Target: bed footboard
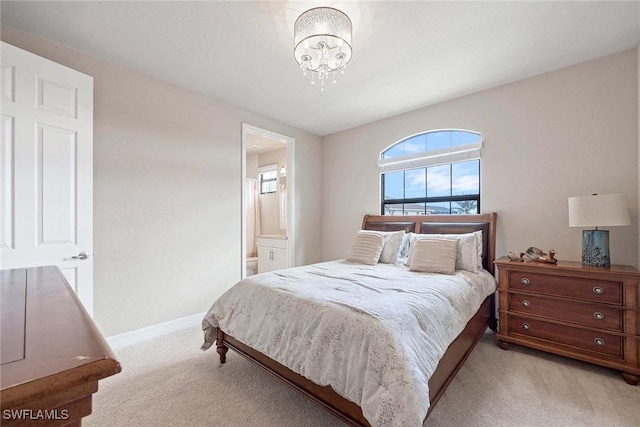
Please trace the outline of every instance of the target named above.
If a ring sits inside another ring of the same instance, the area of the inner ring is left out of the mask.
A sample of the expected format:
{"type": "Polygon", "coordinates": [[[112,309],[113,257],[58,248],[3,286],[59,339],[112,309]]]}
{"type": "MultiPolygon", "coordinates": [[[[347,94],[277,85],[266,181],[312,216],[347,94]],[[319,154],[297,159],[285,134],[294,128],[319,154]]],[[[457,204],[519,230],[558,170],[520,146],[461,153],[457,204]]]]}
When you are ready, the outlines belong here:
{"type": "Polygon", "coordinates": [[[337,417],[348,425],[362,427],[369,427],[370,425],[363,415],[359,406],[336,393],[330,386],[320,386],[308,379],[241,342],[217,328],[216,333],[216,342],[217,350],[221,357],[221,363],[225,363],[223,354],[230,348],[240,355],[269,372],[277,378],[337,417]]]}
{"type": "MultiPolygon", "coordinates": [[[[229,347],[245,358],[263,368],[285,383],[292,387],[336,416],[346,423],[353,426],[366,426],[370,425],[363,415],[360,407],[354,403],[337,394],[330,386],[320,386],[239,341],[217,328],[216,333],[216,348],[223,364],[229,347]]],[[[486,298],[478,311],[468,323],[466,328],[453,342],[445,353],[436,370],[429,381],[430,397],[431,404],[428,415],[446,388],[469,355],[490,324],[493,317],[492,303],[496,295],[493,294],[486,298]]]]}

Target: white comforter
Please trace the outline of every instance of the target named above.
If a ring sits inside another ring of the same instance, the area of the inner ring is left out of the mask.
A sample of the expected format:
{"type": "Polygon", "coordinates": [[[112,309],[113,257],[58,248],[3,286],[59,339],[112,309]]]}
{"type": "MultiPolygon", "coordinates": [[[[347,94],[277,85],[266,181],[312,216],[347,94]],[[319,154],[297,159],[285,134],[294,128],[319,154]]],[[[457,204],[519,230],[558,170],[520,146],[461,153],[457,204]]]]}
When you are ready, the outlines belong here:
{"type": "Polygon", "coordinates": [[[336,392],[359,405],[371,426],[421,426],[429,407],[428,381],[449,345],[462,330],[486,297],[495,290],[495,281],[492,275],[484,270],[477,274],[461,271],[452,276],[411,272],[405,267],[382,264],[371,266],[350,263],[341,260],[260,274],[237,283],[214,303],[201,323],[206,336],[202,349],[208,349],[215,341],[214,327],[220,327],[228,334],[320,385],[330,385],[336,392]]]}

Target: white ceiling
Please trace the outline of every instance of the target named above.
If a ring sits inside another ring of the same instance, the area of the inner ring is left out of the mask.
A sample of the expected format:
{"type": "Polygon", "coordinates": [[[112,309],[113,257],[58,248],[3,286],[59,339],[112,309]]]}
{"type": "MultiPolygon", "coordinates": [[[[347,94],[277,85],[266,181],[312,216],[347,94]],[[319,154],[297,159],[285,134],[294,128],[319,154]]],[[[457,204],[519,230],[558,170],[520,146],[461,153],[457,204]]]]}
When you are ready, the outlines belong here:
{"type": "Polygon", "coordinates": [[[635,47],[640,41],[640,1],[615,2],[436,2],[418,1],[320,2],[172,1],[106,2],[2,1],[0,10],[2,23],[46,38],[146,74],[323,136],[417,108],[635,47]],[[323,93],[303,77],[293,57],[292,27],[296,17],[306,9],[320,5],[334,6],[346,12],[354,21],[353,58],[344,74],[323,93]]]}

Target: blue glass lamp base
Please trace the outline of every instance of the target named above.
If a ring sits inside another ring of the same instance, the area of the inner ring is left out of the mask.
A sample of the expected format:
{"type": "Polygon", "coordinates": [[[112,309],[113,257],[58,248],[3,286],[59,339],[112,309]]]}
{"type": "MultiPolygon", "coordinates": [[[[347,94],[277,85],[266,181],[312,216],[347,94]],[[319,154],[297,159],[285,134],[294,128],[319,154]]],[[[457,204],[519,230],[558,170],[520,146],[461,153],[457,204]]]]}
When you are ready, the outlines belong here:
{"type": "Polygon", "coordinates": [[[609,231],[605,230],[583,230],[582,251],[582,264],[585,265],[609,267],[610,266],[609,239],[609,231]]]}

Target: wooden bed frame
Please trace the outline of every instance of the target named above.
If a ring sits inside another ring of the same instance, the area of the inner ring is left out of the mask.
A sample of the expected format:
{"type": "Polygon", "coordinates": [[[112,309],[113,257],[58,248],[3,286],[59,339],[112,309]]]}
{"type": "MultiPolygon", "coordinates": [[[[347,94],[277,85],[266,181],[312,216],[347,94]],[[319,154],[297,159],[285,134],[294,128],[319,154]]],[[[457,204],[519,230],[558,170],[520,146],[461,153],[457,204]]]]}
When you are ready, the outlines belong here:
{"type": "MultiPolygon", "coordinates": [[[[369,426],[359,406],[336,393],[330,386],[320,386],[239,341],[217,328],[216,335],[216,345],[221,363],[225,363],[226,353],[230,348],[254,363],[271,373],[277,378],[309,398],[348,424],[355,426],[369,426]]],[[[387,231],[396,231],[401,230],[423,234],[460,234],[483,230],[483,267],[494,274],[496,213],[489,214],[467,215],[390,216],[365,215],[361,229],[387,231]]],[[[428,415],[488,327],[495,331],[497,326],[495,315],[495,295],[491,294],[484,302],[465,328],[449,347],[440,361],[437,368],[429,380],[430,400],[431,404],[428,415]]]]}

